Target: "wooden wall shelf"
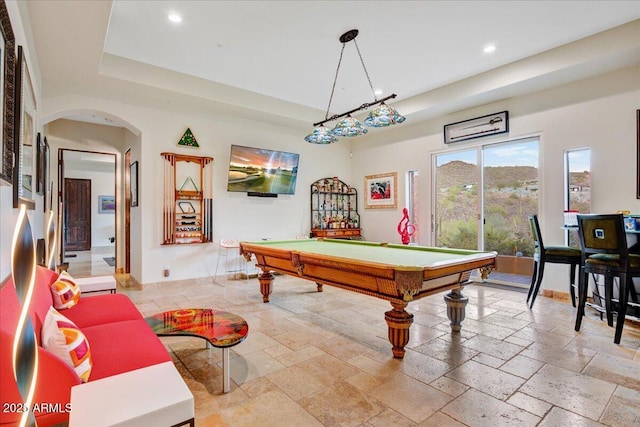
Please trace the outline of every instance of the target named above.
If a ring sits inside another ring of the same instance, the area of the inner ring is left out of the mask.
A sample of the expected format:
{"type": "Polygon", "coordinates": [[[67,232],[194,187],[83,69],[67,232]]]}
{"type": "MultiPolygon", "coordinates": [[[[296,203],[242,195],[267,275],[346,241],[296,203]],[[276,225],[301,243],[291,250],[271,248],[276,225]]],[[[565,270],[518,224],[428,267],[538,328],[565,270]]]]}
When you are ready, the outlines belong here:
{"type": "Polygon", "coordinates": [[[165,160],[164,175],[163,230],[163,245],[174,244],[183,244],[206,243],[213,241],[213,211],[212,188],[213,158],[167,153],[161,153],[165,160]]]}

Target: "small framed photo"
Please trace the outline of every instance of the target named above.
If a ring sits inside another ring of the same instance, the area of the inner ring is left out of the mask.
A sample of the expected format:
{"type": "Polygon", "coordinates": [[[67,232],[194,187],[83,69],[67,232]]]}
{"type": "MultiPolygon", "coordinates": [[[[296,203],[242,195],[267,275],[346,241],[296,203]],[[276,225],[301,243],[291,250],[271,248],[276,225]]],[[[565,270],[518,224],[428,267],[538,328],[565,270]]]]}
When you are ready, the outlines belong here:
{"type": "Polygon", "coordinates": [[[368,209],[384,208],[395,209],[397,206],[397,172],[389,173],[365,176],[364,180],[365,208],[368,209]]]}
{"type": "Polygon", "coordinates": [[[103,214],[114,214],[116,206],[115,205],[115,196],[106,196],[100,195],[102,196],[98,196],[98,213],[103,214]]]}
{"type": "Polygon", "coordinates": [[[508,111],[501,112],[450,124],[444,126],[444,143],[448,144],[466,140],[504,133],[508,133],[509,129],[508,122],[508,111]]]}

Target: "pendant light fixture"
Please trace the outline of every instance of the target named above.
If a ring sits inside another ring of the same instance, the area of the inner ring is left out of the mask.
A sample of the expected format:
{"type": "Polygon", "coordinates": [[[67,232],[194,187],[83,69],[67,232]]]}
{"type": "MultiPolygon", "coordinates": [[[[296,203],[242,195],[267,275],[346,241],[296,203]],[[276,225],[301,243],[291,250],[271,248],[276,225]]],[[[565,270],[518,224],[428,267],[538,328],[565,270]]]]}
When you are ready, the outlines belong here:
{"type": "Polygon", "coordinates": [[[377,98],[357,43],[355,39],[359,33],[358,29],[353,29],[340,36],[339,40],[342,44],[338,65],[336,71],[329,101],[324,120],[313,124],[314,130],[304,138],[308,143],[325,144],[337,142],[338,137],[353,137],[363,135],[368,131],[359,120],[350,115],[377,105],[378,107],[371,111],[368,117],[364,120],[364,124],[369,127],[386,127],[395,124],[404,122],[406,118],[398,113],[393,107],[388,106],[385,102],[396,97],[396,93],[380,99],[377,98]],[[346,112],[328,117],[334,93],[344,51],[346,43],[353,41],[369,84],[374,99],[372,102],[364,103],[358,107],[346,112]],[[340,119],[333,129],[329,129],[325,123],[340,119]]]}

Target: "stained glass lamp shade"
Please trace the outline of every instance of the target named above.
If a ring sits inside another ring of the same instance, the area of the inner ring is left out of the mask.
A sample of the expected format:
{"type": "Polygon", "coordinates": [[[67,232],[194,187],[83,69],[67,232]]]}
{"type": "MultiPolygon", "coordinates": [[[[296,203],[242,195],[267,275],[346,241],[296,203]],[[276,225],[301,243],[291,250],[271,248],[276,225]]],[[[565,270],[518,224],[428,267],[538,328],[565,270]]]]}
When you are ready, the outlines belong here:
{"type": "Polygon", "coordinates": [[[369,127],[386,127],[395,124],[402,123],[407,119],[403,116],[399,115],[397,111],[393,108],[383,103],[380,106],[372,111],[364,122],[365,125],[369,127]]]}
{"type": "Polygon", "coordinates": [[[313,131],[303,139],[310,143],[321,144],[328,144],[333,143],[338,141],[337,137],[333,135],[332,130],[327,127],[323,125],[315,127],[313,131]]]}
{"type": "Polygon", "coordinates": [[[368,132],[366,128],[356,119],[349,115],[339,122],[336,125],[332,131],[333,135],[340,137],[352,137],[364,135],[368,132]]]}

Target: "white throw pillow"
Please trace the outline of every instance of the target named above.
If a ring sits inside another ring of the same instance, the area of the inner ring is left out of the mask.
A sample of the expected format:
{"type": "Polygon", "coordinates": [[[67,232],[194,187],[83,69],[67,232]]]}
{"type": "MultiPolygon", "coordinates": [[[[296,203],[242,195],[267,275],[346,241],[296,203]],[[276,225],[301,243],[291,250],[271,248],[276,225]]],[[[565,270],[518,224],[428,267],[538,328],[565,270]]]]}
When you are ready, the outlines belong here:
{"type": "Polygon", "coordinates": [[[75,324],[57,311],[54,307],[50,307],[43,324],[42,331],[42,340],[44,348],[59,357],[71,366],[79,376],[82,382],[88,381],[92,368],[92,363],[90,347],[88,342],[85,336],[75,324]]]}

